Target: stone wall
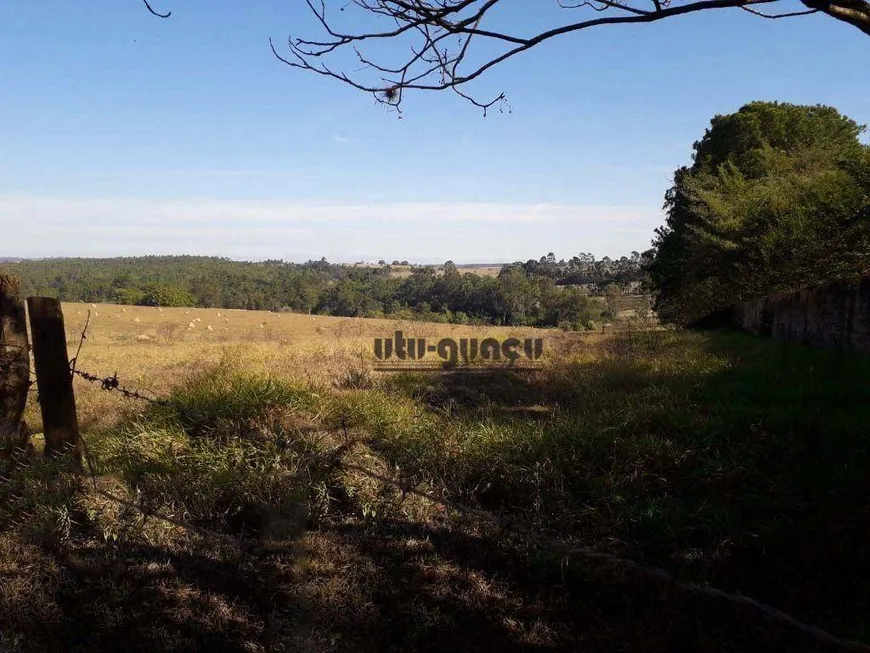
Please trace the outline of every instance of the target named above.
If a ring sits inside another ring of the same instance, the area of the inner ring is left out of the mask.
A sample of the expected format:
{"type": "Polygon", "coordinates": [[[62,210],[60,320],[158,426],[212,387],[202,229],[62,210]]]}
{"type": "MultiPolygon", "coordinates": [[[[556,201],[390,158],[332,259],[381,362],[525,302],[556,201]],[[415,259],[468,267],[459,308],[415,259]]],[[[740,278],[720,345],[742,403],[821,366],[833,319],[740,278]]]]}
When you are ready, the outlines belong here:
{"type": "Polygon", "coordinates": [[[735,308],[735,318],[743,330],[816,346],[870,351],[870,273],[865,273],[859,282],[837,281],[793,292],[776,294],[764,298],[738,303],[735,308]]]}

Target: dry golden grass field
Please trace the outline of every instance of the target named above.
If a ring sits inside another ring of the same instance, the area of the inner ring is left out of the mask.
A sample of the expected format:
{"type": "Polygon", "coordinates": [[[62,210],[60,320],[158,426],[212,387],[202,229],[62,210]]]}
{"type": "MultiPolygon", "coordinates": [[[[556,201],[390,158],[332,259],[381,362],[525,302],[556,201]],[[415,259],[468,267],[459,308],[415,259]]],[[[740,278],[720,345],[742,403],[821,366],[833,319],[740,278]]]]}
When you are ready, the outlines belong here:
{"type": "MultiPolygon", "coordinates": [[[[75,356],[90,311],[91,316],[76,368],[99,376],[117,375],[123,386],[169,400],[156,406],[105,390],[76,376],[74,384],[87,464],[83,473],[38,455],[39,444],[0,461],[0,652],[85,651],[201,651],[355,653],[390,651],[602,651],[697,651],[819,653],[833,649],[812,634],[716,596],[692,591],[596,557],[565,554],[568,545],[660,567],[679,579],[751,597],[842,637],[870,642],[870,549],[867,545],[870,394],[870,358],[816,350],[741,334],[623,328],[606,334],[464,326],[240,311],[64,304],[69,354],[75,356]],[[400,330],[415,338],[543,336],[545,366],[533,372],[373,374],[373,340],[400,330]],[[404,492],[408,485],[447,500],[449,505],[404,492]],[[481,517],[481,511],[506,519],[504,529],[481,517]]],[[[29,401],[27,420],[32,432],[40,432],[36,401],[29,401]]]]}
{"type": "MultiPolygon", "coordinates": [[[[497,277],[501,270],[504,266],[500,264],[492,265],[458,265],[457,267],[460,273],[465,274],[472,274],[489,277],[497,277]]],[[[411,276],[413,271],[413,266],[393,265],[391,268],[391,276],[395,278],[406,278],[411,276]]],[[[440,273],[442,266],[435,266],[440,273]]],[[[373,265],[367,267],[378,267],[373,265]]]]}
{"type": "MultiPolygon", "coordinates": [[[[77,369],[103,377],[117,374],[122,385],[155,397],[163,396],[185,379],[215,363],[230,359],[253,373],[262,372],[309,382],[336,382],[351,370],[368,369],[373,358],[373,338],[390,337],[397,329],[409,336],[429,338],[494,337],[499,338],[545,336],[545,354],[569,350],[571,342],[588,342],[595,334],[569,334],[553,330],[506,327],[480,327],[384,319],[353,318],[242,310],[129,306],[102,304],[63,303],[69,357],[75,357],[86,322],[87,330],[77,362],[77,369]]],[[[103,391],[96,385],[77,377],[75,383],[79,417],[83,430],[113,423],[118,417],[117,411],[132,402],[119,395],[103,391]]],[[[36,402],[30,402],[26,420],[38,433],[40,421],[36,402]]]]}

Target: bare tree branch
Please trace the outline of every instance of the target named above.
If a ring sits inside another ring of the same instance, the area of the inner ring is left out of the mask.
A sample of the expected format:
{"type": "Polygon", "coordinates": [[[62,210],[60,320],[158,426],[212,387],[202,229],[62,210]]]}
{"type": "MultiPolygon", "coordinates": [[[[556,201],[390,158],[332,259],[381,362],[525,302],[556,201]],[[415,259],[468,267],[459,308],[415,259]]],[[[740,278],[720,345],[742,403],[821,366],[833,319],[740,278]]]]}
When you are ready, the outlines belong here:
{"type": "MultiPolygon", "coordinates": [[[[305,0],[306,5],[325,36],[318,38],[288,37],[286,53],[281,54],[270,37],[269,43],[275,57],[286,65],[335,79],[374,96],[377,101],[399,111],[407,90],[451,90],[485,112],[493,106],[506,107],[505,93],[501,92],[483,100],[477,99],[464,87],[495,66],[554,38],[605,25],[648,23],[707,10],[739,9],[767,19],[791,18],[823,13],[855,27],[870,36],[870,0],[800,0],[807,10],[768,13],[755,8],[759,5],[782,4],[786,0],[554,0],[555,7],[569,13],[586,10],[593,12],[586,20],[568,21],[536,34],[526,35],[485,28],[496,22],[489,20],[491,14],[509,5],[510,0],[305,0]],[[360,24],[355,18],[385,21],[384,29],[344,31],[327,11],[335,6],[343,16],[357,12],[350,24],[360,24]],[[349,73],[334,60],[343,58],[345,51],[361,66],[349,73]],[[391,52],[385,59],[379,42],[390,42],[391,52]]],[[[143,0],[149,12],[164,19],[172,14],[155,12],[148,0],[143,0]]]]}
{"type": "Polygon", "coordinates": [[[773,19],[792,17],[814,14],[820,11],[817,9],[810,9],[802,11],[782,13],[780,14],[769,14],[744,6],[742,9],[755,15],[766,18],[773,19]]]}
{"type": "Polygon", "coordinates": [[[152,14],[160,18],[169,18],[173,12],[169,11],[164,14],[158,13],[160,12],[155,11],[149,2],[149,0],[143,0],[144,3],[148,11],[152,14]]]}
{"type": "Polygon", "coordinates": [[[818,9],[822,12],[832,17],[847,23],[870,35],[870,2],[863,0],[802,0],[803,4],[812,9],[818,9]]]}
{"type": "MultiPolygon", "coordinates": [[[[505,0],[352,0],[351,5],[365,13],[388,18],[394,27],[380,31],[343,32],[327,16],[327,1],[305,1],[327,35],[327,39],[288,38],[289,55],[280,55],[270,40],[274,55],[285,64],[339,80],[359,90],[371,93],[380,102],[398,109],[407,90],[451,90],[485,111],[506,101],[503,91],[486,100],[479,100],[461,88],[491,68],[550,39],[598,26],[620,24],[647,23],[701,11],[733,8],[750,9],[752,5],[771,4],[782,0],[699,0],[675,6],[668,0],[652,0],[653,7],[645,9],[630,5],[631,0],[555,0],[558,7],[571,11],[586,8],[609,15],[564,24],[534,35],[526,36],[485,29],[481,25],[493,9],[505,4],[505,0]],[[362,53],[365,42],[385,40],[406,44],[410,55],[397,63],[380,61],[362,53]],[[364,67],[352,75],[330,65],[327,59],[339,53],[349,45],[364,67]],[[471,42],[478,39],[504,47],[504,51],[474,62],[469,55],[471,42]],[[454,48],[447,46],[455,41],[454,48]]],[[[813,11],[792,14],[804,15],[813,11]]]]}

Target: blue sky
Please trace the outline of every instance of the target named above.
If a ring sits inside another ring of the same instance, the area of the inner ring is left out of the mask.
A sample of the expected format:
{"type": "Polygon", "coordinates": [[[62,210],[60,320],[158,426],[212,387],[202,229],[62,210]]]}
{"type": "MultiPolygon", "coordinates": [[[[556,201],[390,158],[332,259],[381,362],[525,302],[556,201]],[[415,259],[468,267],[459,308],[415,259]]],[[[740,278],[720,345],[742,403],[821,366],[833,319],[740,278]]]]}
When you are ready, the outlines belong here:
{"type": "MultiPolygon", "coordinates": [[[[689,161],[692,145],[712,118],[756,99],[831,104],[861,123],[870,123],[870,37],[824,16],[769,21],[735,10],[710,12],[649,25],[609,26],[554,40],[491,71],[471,89],[481,94],[505,90],[513,112],[482,117],[479,111],[447,93],[409,94],[401,121],[356,90],[279,64],[271,54],[266,39],[316,33],[302,0],[155,0],[155,8],[174,10],[169,21],[150,17],[138,0],[15,0],[0,25],[0,256],[102,256],[162,253],[222,255],[240,259],[306,260],[323,256],[336,261],[409,259],[421,262],[492,262],[536,258],[551,251],[566,258],[582,251],[614,256],[648,248],[674,168],[689,161]]],[[[551,17],[555,0],[506,0],[496,26],[524,35],[551,17]]]]}

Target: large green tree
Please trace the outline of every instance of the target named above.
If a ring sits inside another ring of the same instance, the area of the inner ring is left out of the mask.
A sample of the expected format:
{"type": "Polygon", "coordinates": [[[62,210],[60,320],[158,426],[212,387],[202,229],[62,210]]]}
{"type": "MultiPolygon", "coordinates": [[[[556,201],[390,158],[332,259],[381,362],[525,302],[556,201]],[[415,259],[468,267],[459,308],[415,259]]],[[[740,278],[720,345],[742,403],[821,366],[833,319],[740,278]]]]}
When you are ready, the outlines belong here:
{"type": "Polygon", "coordinates": [[[736,301],[855,274],[870,267],[870,183],[870,152],[858,139],[864,128],[830,107],[754,102],[732,114],[715,117],[702,139],[694,144],[693,165],[676,170],[674,185],[666,194],[667,225],[657,230],[649,275],[658,292],[658,309],[663,319],[680,323],[691,322],[736,301]]]}

